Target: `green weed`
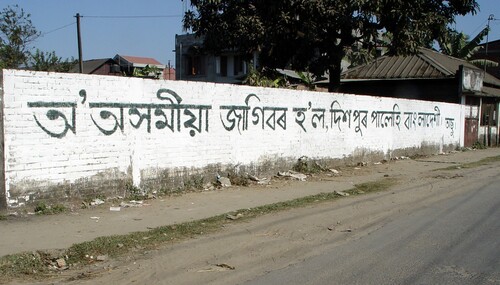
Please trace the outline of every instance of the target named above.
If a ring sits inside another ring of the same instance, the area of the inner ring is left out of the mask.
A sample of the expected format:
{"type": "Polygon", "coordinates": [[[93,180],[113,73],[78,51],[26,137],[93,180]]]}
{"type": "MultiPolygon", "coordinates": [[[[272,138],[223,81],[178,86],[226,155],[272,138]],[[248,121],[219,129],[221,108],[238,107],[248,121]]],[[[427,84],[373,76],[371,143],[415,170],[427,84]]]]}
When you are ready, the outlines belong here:
{"type": "Polygon", "coordinates": [[[47,205],[46,203],[42,202],[38,202],[35,207],[34,210],[35,214],[40,215],[49,215],[58,214],[66,211],[67,210],[65,206],[61,204],[51,205],[47,205]]]}

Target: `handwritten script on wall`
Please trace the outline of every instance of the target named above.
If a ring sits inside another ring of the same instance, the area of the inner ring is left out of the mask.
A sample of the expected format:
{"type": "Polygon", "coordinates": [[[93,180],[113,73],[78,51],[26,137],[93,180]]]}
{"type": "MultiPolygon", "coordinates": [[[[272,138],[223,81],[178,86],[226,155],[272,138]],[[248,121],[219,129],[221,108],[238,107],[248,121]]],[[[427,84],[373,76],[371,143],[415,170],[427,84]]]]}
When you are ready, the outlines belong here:
{"type": "MultiPolygon", "coordinates": [[[[316,107],[310,102],[305,106],[290,107],[276,106],[264,106],[257,94],[248,94],[241,105],[222,105],[218,107],[221,126],[228,132],[237,131],[241,134],[251,128],[258,128],[264,130],[286,130],[291,119],[304,133],[314,129],[322,129],[326,131],[335,131],[352,130],[361,136],[368,128],[393,128],[399,130],[415,130],[419,128],[431,128],[438,127],[443,124],[439,107],[435,105],[432,111],[401,111],[398,104],[394,104],[390,110],[370,110],[344,109],[339,101],[335,100],[327,107],[316,107]]],[[[123,133],[126,122],[134,129],[145,128],[148,133],[160,131],[179,132],[187,131],[191,137],[203,132],[210,132],[209,115],[214,109],[212,105],[203,105],[185,104],[182,98],[173,90],[162,88],[155,93],[159,103],[126,103],[104,102],[89,102],[88,106],[91,110],[90,119],[94,125],[103,135],[110,136],[119,131],[123,133]]],[[[28,107],[46,110],[46,119],[41,120],[36,113],[32,115],[38,127],[51,137],[61,139],[67,136],[69,131],[76,136],[77,128],[76,116],[78,104],[74,102],[28,102],[28,107]],[[43,125],[50,121],[59,121],[58,128],[54,128],[49,125],[43,125]]],[[[450,136],[454,137],[455,125],[455,118],[444,117],[444,127],[450,131],[450,136]]],[[[79,93],[82,105],[87,101],[86,91],[82,89],[79,93]]]]}

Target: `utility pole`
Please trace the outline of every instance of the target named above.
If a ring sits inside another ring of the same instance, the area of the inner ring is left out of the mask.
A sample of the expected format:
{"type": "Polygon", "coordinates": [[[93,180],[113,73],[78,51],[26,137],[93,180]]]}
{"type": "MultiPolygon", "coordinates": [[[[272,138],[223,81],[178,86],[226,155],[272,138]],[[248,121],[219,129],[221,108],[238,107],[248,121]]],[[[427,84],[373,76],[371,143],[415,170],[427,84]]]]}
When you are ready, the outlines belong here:
{"type": "Polygon", "coordinates": [[[77,13],[75,17],[76,17],[77,21],[77,31],[78,47],[79,65],[79,72],[82,73],[83,73],[83,68],[82,49],[81,36],[80,23],[80,19],[81,17],[79,13],[77,13]]]}
{"type": "Polygon", "coordinates": [[[179,70],[180,68],[179,76],[179,80],[182,80],[182,74],[183,70],[182,61],[183,51],[183,47],[182,42],[180,42],[179,63],[179,70]]]}
{"type": "Polygon", "coordinates": [[[486,72],[486,64],[488,53],[489,34],[490,30],[490,21],[494,20],[495,19],[493,14],[490,14],[488,18],[487,29],[486,42],[485,47],[485,51],[484,68],[484,72],[486,72]]]}
{"type": "Polygon", "coordinates": [[[169,59],[168,61],[168,79],[171,80],[171,69],[172,69],[171,65],[171,61],[169,59]]]}

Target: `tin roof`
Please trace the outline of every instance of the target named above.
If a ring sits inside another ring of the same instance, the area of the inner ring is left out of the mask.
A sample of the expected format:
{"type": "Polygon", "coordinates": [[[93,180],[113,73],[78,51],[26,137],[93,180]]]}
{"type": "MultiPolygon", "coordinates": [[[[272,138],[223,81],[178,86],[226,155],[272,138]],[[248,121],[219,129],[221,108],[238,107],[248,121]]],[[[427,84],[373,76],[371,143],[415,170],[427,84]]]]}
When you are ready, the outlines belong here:
{"type": "MultiPolygon", "coordinates": [[[[419,54],[407,56],[383,56],[367,64],[361,65],[348,70],[342,73],[342,79],[346,80],[353,79],[361,80],[414,79],[434,79],[451,78],[455,77],[460,65],[473,69],[479,69],[479,68],[464,60],[456,58],[425,48],[421,48],[419,54]]],[[[485,83],[500,87],[500,80],[491,75],[486,73],[484,79],[485,83]]]]}

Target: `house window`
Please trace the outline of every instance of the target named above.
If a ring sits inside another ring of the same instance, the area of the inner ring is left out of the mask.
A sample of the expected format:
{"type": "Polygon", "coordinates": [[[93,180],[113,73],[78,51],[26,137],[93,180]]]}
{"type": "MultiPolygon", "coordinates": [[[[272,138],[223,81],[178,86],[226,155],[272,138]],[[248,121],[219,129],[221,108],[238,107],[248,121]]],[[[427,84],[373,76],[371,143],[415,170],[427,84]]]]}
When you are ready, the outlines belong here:
{"type": "Polygon", "coordinates": [[[220,75],[224,77],[227,77],[227,70],[228,72],[227,64],[227,60],[228,62],[227,56],[221,56],[220,59],[220,75]]]}
{"type": "Polygon", "coordinates": [[[496,126],[496,118],[497,114],[496,109],[496,104],[483,104],[481,107],[481,125],[484,126],[488,126],[486,125],[492,126],[496,126]]]}
{"type": "Polygon", "coordinates": [[[220,75],[221,71],[221,60],[219,56],[215,57],[215,69],[216,69],[215,71],[217,75],[220,75]]]}
{"type": "Polygon", "coordinates": [[[215,64],[216,74],[223,77],[226,77],[228,72],[228,60],[227,56],[217,56],[215,59],[215,64]]]}
{"type": "Polygon", "coordinates": [[[242,57],[240,56],[234,56],[234,74],[236,75],[240,75],[245,73],[244,66],[244,62],[242,57]]]}
{"type": "Polygon", "coordinates": [[[186,74],[189,75],[204,75],[205,73],[205,68],[203,58],[202,56],[189,56],[187,62],[187,67],[186,74]]]}

